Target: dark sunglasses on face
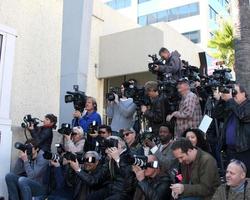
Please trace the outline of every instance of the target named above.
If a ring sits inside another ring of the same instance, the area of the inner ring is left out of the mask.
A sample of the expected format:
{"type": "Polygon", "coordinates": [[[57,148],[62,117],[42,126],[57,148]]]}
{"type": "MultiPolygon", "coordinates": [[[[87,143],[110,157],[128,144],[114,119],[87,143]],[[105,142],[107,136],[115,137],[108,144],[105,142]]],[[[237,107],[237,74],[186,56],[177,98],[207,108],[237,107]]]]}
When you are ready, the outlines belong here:
{"type": "Polygon", "coordinates": [[[106,132],[104,131],[98,131],[99,134],[106,134],[106,132]]]}
{"type": "Polygon", "coordinates": [[[130,132],[126,133],[125,134],[124,132],[123,137],[127,137],[132,133],[130,132]]]}

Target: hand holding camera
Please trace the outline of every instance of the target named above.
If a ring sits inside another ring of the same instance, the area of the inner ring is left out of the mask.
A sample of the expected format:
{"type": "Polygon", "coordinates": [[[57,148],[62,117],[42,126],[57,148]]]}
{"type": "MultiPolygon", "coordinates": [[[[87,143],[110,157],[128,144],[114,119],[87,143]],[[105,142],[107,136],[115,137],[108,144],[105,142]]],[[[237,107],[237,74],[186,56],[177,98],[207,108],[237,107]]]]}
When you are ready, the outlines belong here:
{"type": "Polygon", "coordinates": [[[19,154],[19,158],[21,158],[24,162],[27,161],[28,161],[28,157],[26,149],[25,151],[21,151],[20,149],[19,154]]]}
{"type": "Polygon", "coordinates": [[[60,164],[58,160],[50,160],[50,162],[51,166],[56,167],[60,167],[60,164]]]}
{"type": "Polygon", "coordinates": [[[69,162],[72,169],[77,172],[78,171],[80,171],[80,166],[78,160],[77,159],[74,161],[70,160],[69,162]]]}
{"type": "Polygon", "coordinates": [[[111,148],[107,148],[105,152],[113,159],[117,162],[119,161],[120,156],[120,152],[119,152],[117,147],[109,147],[111,148]]]}
{"type": "Polygon", "coordinates": [[[137,180],[140,181],[144,180],[145,178],[144,171],[145,170],[141,169],[142,168],[136,165],[134,165],[133,164],[132,169],[136,175],[137,180]]]}

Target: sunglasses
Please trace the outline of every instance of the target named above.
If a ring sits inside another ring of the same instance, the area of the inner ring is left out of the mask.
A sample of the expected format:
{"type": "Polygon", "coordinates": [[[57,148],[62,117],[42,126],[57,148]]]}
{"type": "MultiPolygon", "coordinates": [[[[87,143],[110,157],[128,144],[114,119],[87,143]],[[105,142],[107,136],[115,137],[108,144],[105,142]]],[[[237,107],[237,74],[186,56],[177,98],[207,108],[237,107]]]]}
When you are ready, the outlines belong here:
{"type": "Polygon", "coordinates": [[[99,134],[106,134],[106,132],[104,131],[98,131],[99,134]]]}
{"type": "Polygon", "coordinates": [[[234,163],[242,168],[245,173],[247,172],[247,169],[245,165],[242,161],[236,159],[232,159],[231,161],[230,159],[230,163],[234,163]]]}
{"type": "Polygon", "coordinates": [[[126,133],[125,134],[124,132],[123,137],[127,137],[132,133],[130,132],[126,133]]]}

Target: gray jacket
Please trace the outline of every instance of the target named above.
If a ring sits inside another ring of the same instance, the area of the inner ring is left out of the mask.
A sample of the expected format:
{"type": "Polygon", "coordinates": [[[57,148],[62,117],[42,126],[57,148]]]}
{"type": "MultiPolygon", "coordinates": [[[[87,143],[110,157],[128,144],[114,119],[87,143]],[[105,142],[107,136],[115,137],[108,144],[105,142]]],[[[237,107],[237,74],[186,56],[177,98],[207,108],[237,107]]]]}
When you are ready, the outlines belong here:
{"type": "Polygon", "coordinates": [[[180,57],[181,56],[178,51],[173,51],[175,52],[172,52],[169,58],[164,65],[159,65],[159,72],[163,73],[165,76],[165,74],[169,74],[173,75],[171,77],[175,80],[177,80],[181,78],[181,71],[182,63],[180,57]]]}
{"type": "Polygon", "coordinates": [[[17,175],[21,176],[25,175],[29,178],[42,184],[43,184],[43,181],[46,174],[46,170],[48,169],[48,160],[45,160],[43,157],[43,153],[45,153],[41,150],[40,150],[35,160],[31,161],[32,162],[26,161],[25,162],[20,158],[18,158],[14,168],[14,173],[17,175]]]}
{"type": "Polygon", "coordinates": [[[133,120],[133,116],[136,110],[136,106],[132,98],[128,98],[127,100],[120,100],[118,104],[114,102],[108,104],[107,109],[107,116],[112,119],[111,127],[113,131],[118,131],[121,129],[131,128],[132,127],[134,122],[133,120]]]}

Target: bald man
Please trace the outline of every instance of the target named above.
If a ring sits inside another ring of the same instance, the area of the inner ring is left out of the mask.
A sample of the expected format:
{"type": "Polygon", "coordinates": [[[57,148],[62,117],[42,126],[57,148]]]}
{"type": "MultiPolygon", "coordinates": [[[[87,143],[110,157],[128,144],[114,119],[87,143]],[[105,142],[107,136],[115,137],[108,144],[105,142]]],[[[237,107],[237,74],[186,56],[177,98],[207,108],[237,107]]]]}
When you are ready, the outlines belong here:
{"type": "Polygon", "coordinates": [[[247,169],[245,164],[242,162],[238,160],[232,160],[229,164],[227,168],[226,175],[226,183],[221,185],[217,190],[214,195],[212,199],[213,200],[250,200],[250,184],[249,179],[246,178],[247,169]]]}

